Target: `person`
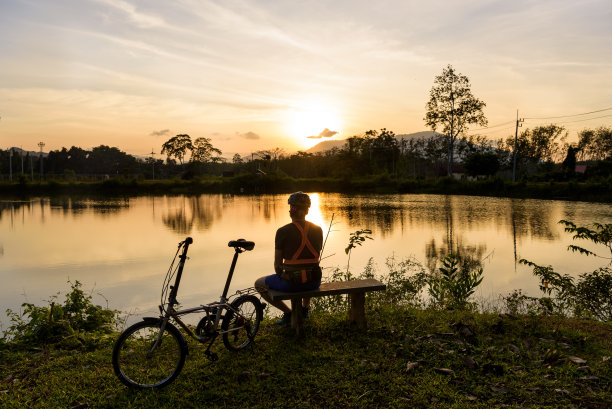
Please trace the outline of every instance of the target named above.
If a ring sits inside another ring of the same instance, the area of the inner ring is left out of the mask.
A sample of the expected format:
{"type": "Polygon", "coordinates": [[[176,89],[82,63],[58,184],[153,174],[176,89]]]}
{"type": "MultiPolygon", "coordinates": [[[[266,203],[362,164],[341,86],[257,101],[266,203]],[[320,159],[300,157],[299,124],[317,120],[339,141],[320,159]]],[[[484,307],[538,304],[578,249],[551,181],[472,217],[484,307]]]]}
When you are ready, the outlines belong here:
{"type": "MultiPolygon", "coordinates": [[[[294,292],[312,290],[316,289],[320,286],[322,274],[319,264],[319,260],[323,242],[323,233],[321,227],[305,220],[311,204],[310,197],[305,193],[299,191],[290,195],[288,200],[291,223],[285,225],[277,230],[275,238],[274,265],[275,274],[270,275],[259,278],[255,283],[256,288],[265,300],[283,312],[283,317],[278,323],[287,327],[291,321],[291,309],[281,300],[274,301],[270,299],[267,290],[272,289],[287,292],[294,292]]],[[[302,310],[304,317],[308,316],[310,298],[304,298],[302,302],[302,310]]]]}

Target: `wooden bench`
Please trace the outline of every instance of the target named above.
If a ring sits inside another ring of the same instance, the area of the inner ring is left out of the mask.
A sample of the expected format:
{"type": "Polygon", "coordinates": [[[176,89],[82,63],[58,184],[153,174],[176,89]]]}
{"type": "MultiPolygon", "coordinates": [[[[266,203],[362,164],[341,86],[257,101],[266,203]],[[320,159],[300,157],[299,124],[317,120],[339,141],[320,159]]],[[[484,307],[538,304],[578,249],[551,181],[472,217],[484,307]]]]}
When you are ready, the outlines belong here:
{"type": "Polygon", "coordinates": [[[386,285],[375,279],[362,279],[349,281],[324,283],[316,290],[305,291],[301,292],[283,292],[275,290],[269,290],[268,292],[272,300],[291,300],[291,325],[299,336],[303,334],[303,323],[304,319],[302,311],[302,298],[310,298],[327,296],[341,294],[348,294],[350,301],[350,313],[349,320],[363,327],[366,325],[365,310],[365,293],[372,291],[382,291],[386,290],[386,285]]]}

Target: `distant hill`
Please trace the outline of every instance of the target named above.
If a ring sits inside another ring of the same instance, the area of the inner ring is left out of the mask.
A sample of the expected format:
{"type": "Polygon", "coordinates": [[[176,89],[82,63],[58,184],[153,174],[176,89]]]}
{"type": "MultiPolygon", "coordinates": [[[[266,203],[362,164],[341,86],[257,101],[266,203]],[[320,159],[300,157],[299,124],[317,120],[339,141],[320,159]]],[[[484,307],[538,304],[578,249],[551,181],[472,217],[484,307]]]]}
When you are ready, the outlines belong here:
{"type": "MultiPolygon", "coordinates": [[[[336,148],[340,149],[346,144],[346,140],[327,140],[319,143],[306,151],[308,153],[315,153],[324,152],[336,148]]],[[[434,136],[437,132],[429,131],[422,131],[418,132],[409,134],[399,134],[395,136],[398,142],[402,140],[417,139],[428,138],[434,136]]]]}

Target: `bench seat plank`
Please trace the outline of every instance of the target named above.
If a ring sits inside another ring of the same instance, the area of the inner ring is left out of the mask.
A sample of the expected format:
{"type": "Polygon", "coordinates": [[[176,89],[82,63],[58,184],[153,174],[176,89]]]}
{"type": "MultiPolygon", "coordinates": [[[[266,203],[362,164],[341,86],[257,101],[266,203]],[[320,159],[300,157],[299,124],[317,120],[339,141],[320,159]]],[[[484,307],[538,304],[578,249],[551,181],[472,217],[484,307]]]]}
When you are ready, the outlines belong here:
{"type": "Polygon", "coordinates": [[[313,290],[300,292],[285,292],[274,290],[267,290],[273,301],[280,300],[286,300],[294,298],[309,298],[326,296],[340,294],[360,293],[372,291],[383,291],[386,289],[386,285],[375,279],[364,279],[360,280],[356,280],[339,282],[323,283],[317,290],[313,290]]]}
{"type": "Polygon", "coordinates": [[[292,317],[291,315],[292,327],[296,329],[298,336],[303,334],[303,317],[301,308],[302,302],[302,298],[309,298],[327,296],[341,294],[348,294],[350,301],[350,313],[349,319],[361,326],[365,327],[366,323],[364,306],[365,302],[365,293],[372,291],[386,291],[386,285],[375,279],[363,279],[350,281],[323,283],[317,290],[313,290],[298,292],[285,292],[269,289],[268,293],[273,301],[282,300],[291,300],[292,317]]]}

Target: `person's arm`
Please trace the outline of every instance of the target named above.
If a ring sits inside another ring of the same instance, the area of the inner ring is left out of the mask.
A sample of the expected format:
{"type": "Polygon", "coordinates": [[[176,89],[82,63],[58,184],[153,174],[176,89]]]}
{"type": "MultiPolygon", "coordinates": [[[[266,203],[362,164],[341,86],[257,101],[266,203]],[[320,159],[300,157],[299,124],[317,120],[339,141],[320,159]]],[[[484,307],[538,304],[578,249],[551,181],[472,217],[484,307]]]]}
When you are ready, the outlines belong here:
{"type": "Polygon", "coordinates": [[[277,275],[281,275],[282,273],[282,264],[283,260],[282,255],[282,250],[278,249],[275,249],[274,258],[274,269],[277,275]]]}

